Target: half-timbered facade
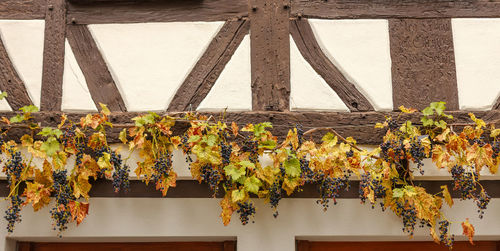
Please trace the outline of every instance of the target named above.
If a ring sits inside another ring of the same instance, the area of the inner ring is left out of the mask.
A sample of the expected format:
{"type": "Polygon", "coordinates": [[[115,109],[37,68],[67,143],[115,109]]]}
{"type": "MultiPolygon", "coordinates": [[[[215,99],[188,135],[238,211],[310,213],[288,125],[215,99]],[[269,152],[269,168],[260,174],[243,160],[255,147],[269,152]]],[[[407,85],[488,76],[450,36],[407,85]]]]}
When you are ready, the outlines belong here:
{"type": "MultiPolygon", "coordinates": [[[[373,126],[389,115],[394,115],[400,105],[421,109],[435,101],[444,101],[458,123],[467,122],[469,110],[486,121],[500,120],[500,2],[484,0],[437,1],[331,0],[157,0],[144,1],[124,0],[2,0],[0,6],[0,90],[8,92],[8,97],[0,102],[0,114],[10,116],[22,106],[33,104],[42,110],[33,116],[44,125],[55,125],[62,112],[74,117],[100,109],[99,102],[109,105],[112,123],[125,124],[140,112],[153,111],[173,114],[192,110],[219,117],[224,112],[225,120],[240,123],[271,121],[274,125],[273,134],[283,138],[290,127],[298,123],[306,128],[333,127],[342,135],[352,136],[366,146],[379,144],[384,131],[373,126]]],[[[314,203],[317,193],[312,186],[280,202],[280,216],[275,219],[271,210],[261,202],[254,224],[243,226],[235,221],[225,228],[219,218],[219,199],[213,198],[206,186],[193,180],[180,152],[175,167],[181,180],[161,199],[161,193],[137,180],[131,181],[130,192],[115,194],[105,180],[95,184],[89,215],[84,223],[65,232],[61,240],[50,226],[50,217],[35,217],[40,214],[49,214],[47,208],[38,213],[24,209],[23,220],[12,236],[1,230],[0,248],[10,251],[22,246],[20,242],[143,242],[220,241],[224,250],[234,250],[234,240],[239,251],[268,250],[294,250],[298,239],[301,250],[309,250],[309,241],[407,241],[396,216],[359,204],[355,188],[343,195],[338,204],[325,212],[314,203]]],[[[484,173],[485,185],[493,198],[484,219],[470,219],[476,227],[476,240],[500,241],[500,176],[484,173]]],[[[425,166],[427,174],[419,179],[428,189],[438,191],[449,177],[430,162],[425,166]]],[[[454,219],[462,219],[476,212],[473,202],[456,200],[457,205],[448,214],[454,219]]],[[[413,241],[430,241],[427,231],[416,231],[413,241]]],[[[179,122],[175,129],[181,133],[185,126],[179,122]]],[[[461,227],[457,223],[453,233],[461,234],[461,227]]],[[[3,197],[9,191],[0,189],[3,197]]]]}

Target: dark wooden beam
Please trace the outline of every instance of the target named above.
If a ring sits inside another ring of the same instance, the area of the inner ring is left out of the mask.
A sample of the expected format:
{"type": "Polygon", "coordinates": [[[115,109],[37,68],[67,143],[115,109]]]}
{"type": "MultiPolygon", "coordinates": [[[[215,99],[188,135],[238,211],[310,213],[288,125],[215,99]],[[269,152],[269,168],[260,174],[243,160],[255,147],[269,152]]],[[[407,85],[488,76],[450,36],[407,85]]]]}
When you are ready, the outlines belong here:
{"type": "MultiPolygon", "coordinates": [[[[281,140],[285,138],[289,129],[294,127],[298,124],[302,125],[305,130],[313,128],[324,127],[331,127],[345,137],[350,136],[357,140],[358,144],[380,144],[386,130],[373,128],[376,123],[385,121],[386,116],[397,118],[397,122],[401,123],[407,120],[411,120],[415,124],[420,124],[420,114],[401,114],[394,112],[353,112],[349,113],[333,112],[229,112],[224,114],[224,121],[230,123],[234,121],[241,126],[249,123],[272,122],[274,127],[270,131],[281,140]]],[[[115,112],[110,115],[110,121],[116,126],[108,132],[108,139],[113,143],[119,142],[118,138],[118,134],[124,127],[133,126],[131,119],[145,113],[127,112],[115,112]]],[[[60,121],[61,112],[39,112],[33,114],[35,121],[42,122],[46,126],[57,126],[60,121]]],[[[483,119],[488,122],[495,122],[498,129],[500,126],[500,110],[492,110],[488,111],[478,111],[473,113],[479,118],[483,119]]],[[[468,123],[472,124],[467,111],[451,111],[447,112],[455,117],[453,123],[468,123]]],[[[25,128],[15,128],[10,129],[6,139],[14,139],[18,140],[21,136],[29,132],[25,128]]],[[[188,121],[177,121],[173,129],[173,134],[178,135],[183,134],[189,126],[188,121]]],[[[73,121],[79,121],[81,117],[86,115],[83,113],[66,113],[69,119],[73,121]]],[[[199,113],[208,116],[212,116],[217,119],[222,117],[222,113],[199,113]]],[[[316,140],[321,139],[325,132],[318,132],[317,134],[313,134],[311,138],[316,140]]],[[[16,114],[12,112],[1,112],[0,117],[3,116],[10,118],[16,114]]],[[[185,113],[173,113],[172,112],[162,114],[177,117],[183,117],[185,113]]],[[[460,130],[460,126],[456,126],[454,130],[460,130]]]]}
{"type": "Polygon", "coordinates": [[[343,74],[328,58],[323,52],[317,41],[310,25],[305,17],[300,19],[290,21],[290,31],[294,41],[302,55],[313,68],[327,83],[337,94],[349,109],[351,111],[373,111],[374,109],[370,103],[361,93],[354,84],[349,81],[343,74]]]}
{"type": "Polygon", "coordinates": [[[0,19],[16,19],[20,20],[31,19],[45,19],[46,4],[46,0],[2,0],[0,3],[0,19]]]}
{"type": "Polygon", "coordinates": [[[495,110],[500,110],[500,97],[496,100],[495,104],[494,104],[492,109],[495,110]]]}
{"type": "Polygon", "coordinates": [[[241,43],[244,37],[249,31],[249,20],[245,20],[227,21],[218,33],[213,39],[206,50],[177,91],[168,108],[168,111],[186,111],[190,109],[195,110],[207,95],[236,50],[241,43]]]}
{"type": "Polygon", "coordinates": [[[127,111],[125,104],[119,91],[97,46],[87,26],[85,25],[67,25],[67,38],[72,50],[85,78],[92,98],[97,108],[101,110],[99,103],[107,104],[108,108],[112,111],[119,111],[123,112],[127,111]]]}
{"type": "Polygon", "coordinates": [[[292,15],[313,18],[338,19],[369,19],[406,18],[449,18],[453,17],[457,18],[462,17],[500,17],[500,1],[482,0],[412,0],[398,1],[374,0],[291,0],[292,8],[292,15]]]}
{"type": "Polygon", "coordinates": [[[290,85],[290,54],[289,31],[289,20],[290,4],[289,0],[250,0],[249,3],[251,24],[250,27],[251,46],[252,104],[253,110],[262,111],[285,111],[289,110],[290,85]]]}
{"type": "Polygon", "coordinates": [[[43,59],[43,65],[40,109],[43,111],[57,111],[61,110],[62,98],[62,89],[64,69],[65,42],[66,26],[66,0],[47,0],[47,12],[45,20],[45,33],[43,59]]]}
{"type": "MultiPolygon", "coordinates": [[[[162,198],[162,193],[156,189],[154,184],[146,185],[142,180],[130,180],[129,192],[121,191],[117,193],[113,190],[112,180],[99,179],[95,181],[91,179],[92,188],[89,194],[92,197],[98,197],[111,198],[116,197],[139,198],[162,198]]],[[[222,198],[224,190],[221,186],[218,193],[214,194],[206,183],[200,183],[195,180],[178,180],[175,187],[169,188],[166,198],[222,198]]],[[[415,185],[420,186],[425,188],[427,192],[434,194],[438,193],[442,190],[440,186],[448,185],[450,189],[450,193],[453,198],[461,198],[460,192],[452,190],[452,181],[448,180],[442,181],[417,180],[413,181],[415,185]]],[[[317,184],[306,184],[301,191],[296,192],[289,196],[284,196],[287,198],[321,198],[317,188],[317,184]]],[[[500,198],[500,180],[482,180],[480,183],[492,198],[500,198]]],[[[349,190],[340,192],[340,198],[359,198],[359,181],[351,181],[349,190]]],[[[0,180],[0,197],[6,197],[9,193],[9,188],[7,184],[7,180],[0,180]]],[[[26,184],[21,184],[19,191],[24,191],[26,184]]]]}
{"type": "Polygon", "coordinates": [[[247,0],[180,0],[158,1],[149,1],[135,0],[133,1],[121,1],[117,2],[107,1],[100,1],[90,4],[79,4],[74,1],[68,5],[68,23],[88,24],[119,23],[165,22],[182,21],[223,21],[247,15],[247,0]]]}
{"type": "Polygon", "coordinates": [[[448,109],[452,110],[459,109],[458,93],[457,84],[451,19],[390,19],[389,23],[390,45],[392,64],[393,94],[393,105],[395,109],[401,105],[422,109],[428,106],[430,102],[441,101],[445,101],[448,109]]]}
{"type": "Polygon", "coordinates": [[[28,105],[32,105],[33,103],[29,95],[23,82],[19,76],[10,58],[2,40],[0,39],[0,88],[2,92],[7,92],[8,96],[6,99],[12,109],[15,111],[24,106],[28,105]]]}

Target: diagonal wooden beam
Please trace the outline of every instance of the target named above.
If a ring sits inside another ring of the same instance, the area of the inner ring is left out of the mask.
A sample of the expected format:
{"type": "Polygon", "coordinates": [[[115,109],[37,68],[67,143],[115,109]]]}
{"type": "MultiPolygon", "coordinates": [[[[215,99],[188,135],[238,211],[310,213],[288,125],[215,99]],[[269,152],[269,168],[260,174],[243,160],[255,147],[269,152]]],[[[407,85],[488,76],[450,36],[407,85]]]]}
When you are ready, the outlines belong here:
{"type": "Polygon", "coordinates": [[[57,111],[61,110],[62,98],[62,86],[63,82],[64,66],[66,19],[66,4],[65,0],[47,0],[47,8],[45,20],[45,35],[44,42],[43,65],[42,80],[41,97],[40,110],[45,111],[57,111]]]}
{"type": "Polygon", "coordinates": [[[23,82],[16,71],[10,59],[7,51],[2,40],[0,38],[0,89],[8,94],[7,101],[13,110],[15,111],[24,106],[29,105],[34,105],[29,95],[23,82]]]}
{"type": "Polygon", "coordinates": [[[207,95],[213,86],[226,65],[229,61],[236,50],[241,43],[244,37],[249,31],[249,20],[227,21],[218,33],[213,39],[208,47],[200,59],[185,80],[176,93],[167,110],[170,111],[185,111],[191,109],[195,110],[207,95]]]}
{"type": "Polygon", "coordinates": [[[494,104],[492,109],[495,110],[500,110],[500,97],[496,100],[495,104],[494,104]]]}
{"type": "Polygon", "coordinates": [[[119,91],[97,46],[87,26],[85,25],[67,25],[67,35],[68,41],[85,78],[92,98],[97,108],[100,109],[99,103],[107,104],[108,108],[112,111],[120,111],[124,112],[127,110],[125,104],[119,91]]]}
{"type": "Polygon", "coordinates": [[[452,28],[450,19],[389,19],[390,51],[392,64],[393,94],[393,105],[395,109],[401,105],[415,108],[421,110],[428,106],[430,102],[443,101],[447,102],[446,107],[451,110],[458,110],[459,106],[455,62],[452,28]]]}
{"type": "Polygon", "coordinates": [[[303,19],[292,20],[290,26],[290,32],[298,48],[302,55],[313,68],[327,83],[337,94],[349,109],[351,111],[373,111],[374,109],[370,103],[361,93],[328,58],[323,52],[317,41],[310,25],[306,19],[302,18],[303,19]]]}

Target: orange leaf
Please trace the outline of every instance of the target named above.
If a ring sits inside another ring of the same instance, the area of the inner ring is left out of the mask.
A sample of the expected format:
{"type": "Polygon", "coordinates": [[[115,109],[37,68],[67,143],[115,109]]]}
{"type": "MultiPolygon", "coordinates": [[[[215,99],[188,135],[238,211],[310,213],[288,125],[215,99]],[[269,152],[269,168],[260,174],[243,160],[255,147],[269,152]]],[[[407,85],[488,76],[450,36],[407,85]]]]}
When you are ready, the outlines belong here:
{"type": "Polygon", "coordinates": [[[468,237],[470,243],[473,244],[473,238],[475,231],[474,227],[469,223],[468,218],[466,218],[466,221],[461,223],[463,228],[463,234],[468,237]]]}
{"type": "Polygon", "coordinates": [[[225,197],[220,203],[222,210],[220,217],[222,218],[223,222],[224,225],[226,226],[230,223],[231,217],[234,211],[234,209],[231,204],[231,200],[230,193],[227,193],[227,195],[225,197]]]}
{"type": "Polygon", "coordinates": [[[236,123],[234,122],[232,122],[231,126],[232,132],[234,136],[237,136],[238,134],[239,129],[236,123]]]}
{"type": "Polygon", "coordinates": [[[444,185],[440,187],[443,191],[441,192],[443,192],[443,196],[447,204],[451,207],[453,204],[454,203],[449,192],[447,185],[444,185]]]}
{"type": "Polygon", "coordinates": [[[89,207],[89,203],[73,201],[70,201],[69,204],[70,211],[72,216],[73,220],[76,220],[78,226],[81,223],[88,214],[89,207]]]}
{"type": "Polygon", "coordinates": [[[23,204],[27,204],[32,203],[32,205],[34,209],[34,211],[37,211],[50,202],[50,198],[51,190],[50,188],[46,188],[43,184],[28,182],[26,184],[27,186],[25,190],[25,194],[27,198],[26,202],[23,204]]]}

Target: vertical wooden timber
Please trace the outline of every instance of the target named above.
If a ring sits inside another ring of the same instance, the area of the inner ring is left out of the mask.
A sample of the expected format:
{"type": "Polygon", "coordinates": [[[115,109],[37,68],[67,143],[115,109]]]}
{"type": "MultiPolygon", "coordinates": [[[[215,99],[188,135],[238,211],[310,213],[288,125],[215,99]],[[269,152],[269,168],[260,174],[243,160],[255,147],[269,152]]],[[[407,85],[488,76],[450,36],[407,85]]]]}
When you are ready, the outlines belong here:
{"type": "Polygon", "coordinates": [[[309,241],[305,240],[297,240],[296,243],[296,250],[299,251],[309,251],[310,249],[309,241]]]}
{"type": "Polygon", "coordinates": [[[72,50],[85,78],[92,98],[96,106],[100,110],[101,108],[99,103],[106,104],[111,111],[117,111],[126,112],[127,110],[125,104],[119,91],[98,48],[96,43],[93,38],[91,33],[86,25],[68,25],[67,30],[67,38],[72,50]]]}
{"type": "Polygon", "coordinates": [[[62,90],[64,66],[65,43],[66,23],[66,0],[47,0],[47,8],[45,20],[45,37],[44,42],[43,65],[41,97],[40,109],[43,111],[57,111],[61,110],[62,96],[62,90]]]}
{"type": "Polygon", "coordinates": [[[336,93],[349,109],[349,110],[354,112],[365,111],[373,111],[374,109],[370,103],[356,87],[356,86],[347,79],[343,74],[328,58],[323,52],[315,37],[309,22],[304,18],[290,21],[290,30],[292,37],[296,44],[302,56],[336,93]]]}
{"type": "Polygon", "coordinates": [[[250,0],[249,5],[251,48],[252,102],[253,111],[285,111],[289,110],[290,81],[290,54],[289,31],[290,0],[250,0]]]}
{"type": "Polygon", "coordinates": [[[393,103],[395,109],[402,105],[419,109],[427,107],[431,102],[442,101],[446,102],[447,109],[454,110],[459,110],[457,85],[453,41],[451,26],[451,19],[391,19],[389,22],[390,42],[392,65],[393,91],[393,103]]]}
{"type": "Polygon", "coordinates": [[[15,111],[24,106],[33,104],[31,100],[24,84],[15,69],[2,40],[0,39],[0,87],[1,91],[6,92],[8,95],[6,99],[10,106],[15,111]]]}
{"type": "Polygon", "coordinates": [[[199,105],[208,94],[223,70],[242,41],[244,37],[249,31],[249,20],[232,20],[226,22],[219,32],[212,40],[210,44],[196,64],[177,91],[168,108],[168,111],[185,111],[191,109],[196,110],[199,105]]]}

